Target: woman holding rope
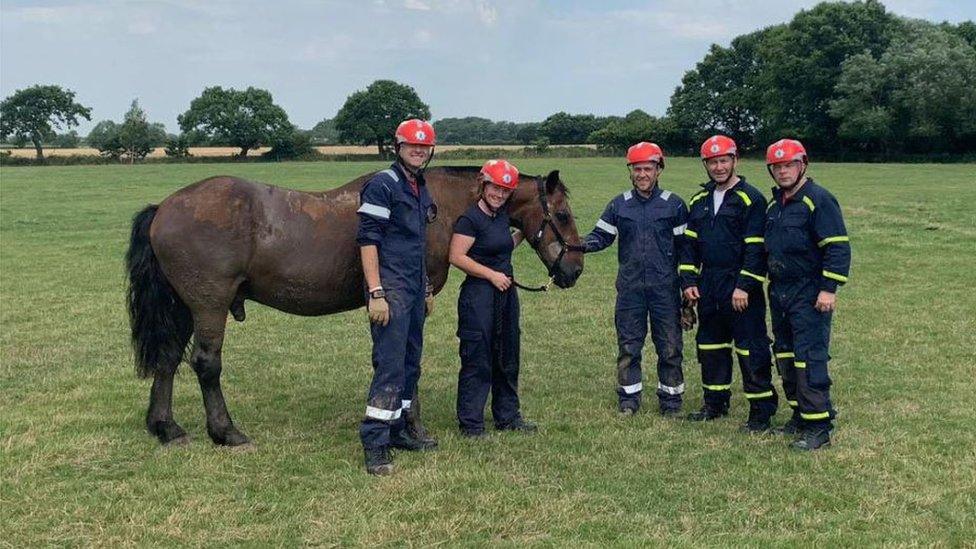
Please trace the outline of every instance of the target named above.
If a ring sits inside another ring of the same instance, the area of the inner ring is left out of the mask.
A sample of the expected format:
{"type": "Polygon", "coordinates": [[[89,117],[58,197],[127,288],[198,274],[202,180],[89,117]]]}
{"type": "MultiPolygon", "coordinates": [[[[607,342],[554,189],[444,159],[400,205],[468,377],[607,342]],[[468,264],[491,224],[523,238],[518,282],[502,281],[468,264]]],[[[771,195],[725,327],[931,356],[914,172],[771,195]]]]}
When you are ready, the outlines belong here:
{"type": "Polygon", "coordinates": [[[521,417],[517,387],[518,383],[520,334],[518,294],[513,285],[512,251],[524,238],[519,231],[511,232],[507,204],[519,181],[519,173],[515,166],[504,160],[488,160],[478,175],[481,186],[480,199],[456,220],[450,246],[449,262],[468,274],[461,287],[458,304],[458,330],[461,364],[458,383],[457,412],[461,434],[468,437],[484,437],[484,410],[490,390],[492,394],[492,415],[496,429],[533,433],[538,427],[521,417]]]}

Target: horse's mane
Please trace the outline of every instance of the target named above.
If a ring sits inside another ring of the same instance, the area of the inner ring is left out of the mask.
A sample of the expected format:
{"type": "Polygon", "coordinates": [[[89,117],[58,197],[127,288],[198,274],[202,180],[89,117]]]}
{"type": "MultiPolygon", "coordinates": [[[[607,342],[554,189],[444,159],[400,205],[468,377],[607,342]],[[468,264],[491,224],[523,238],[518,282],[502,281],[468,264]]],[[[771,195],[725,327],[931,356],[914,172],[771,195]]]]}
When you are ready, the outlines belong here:
{"type": "MultiPolygon", "coordinates": [[[[476,166],[438,166],[435,168],[431,168],[442,170],[451,174],[463,176],[468,175],[475,175],[479,173],[481,168],[476,166]]],[[[569,190],[560,178],[557,184],[557,190],[562,191],[565,195],[569,196],[569,190]]],[[[535,179],[546,180],[545,176],[537,175],[521,174],[522,176],[535,179]]]]}

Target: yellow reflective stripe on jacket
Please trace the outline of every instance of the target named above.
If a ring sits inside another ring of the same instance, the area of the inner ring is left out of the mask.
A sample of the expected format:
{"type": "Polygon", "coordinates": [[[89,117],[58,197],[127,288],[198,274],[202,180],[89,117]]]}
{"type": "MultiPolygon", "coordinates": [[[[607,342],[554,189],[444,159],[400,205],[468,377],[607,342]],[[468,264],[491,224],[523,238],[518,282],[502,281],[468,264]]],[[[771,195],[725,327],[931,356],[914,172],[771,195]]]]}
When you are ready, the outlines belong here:
{"type": "Polygon", "coordinates": [[[826,419],[829,418],[829,412],[809,413],[805,413],[801,412],[800,414],[801,418],[808,420],[826,419]]]}
{"type": "Polygon", "coordinates": [[[688,264],[679,264],[678,268],[678,272],[688,271],[692,272],[696,274],[700,274],[700,270],[694,265],[688,264]]]}
{"type": "Polygon", "coordinates": [[[802,201],[807,205],[812,213],[815,209],[815,205],[812,200],[807,196],[802,196],[802,201]]]}
{"type": "Polygon", "coordinates": [[[690,229],[685,228],[684,234],[692,238],[698,239],[698,233],[690,229]]]}
{"type": "Polygon", "coordinates": [[[823,247],[827,245],[832,243],[845,242],[849,242],[849,236],[835,236],[833,237],[828,237],[824,239],[817,243],[818,247],[823,247]]]}
{"type": "Polygon", "coordinates": [[[744,242],[747,244],[760,243],[764,243],[764,237],[759,236],[755,236],[753,237],[748,237],[744,238],[744,242]]]}
{"type": "Polygon", "coordinates": [[[734,345],[730,342],[728,343],[704,344],[698,344],[698,350],[709,350],[732,349],[734,345]]]}
{"type": "Polygon", "coordinates": [[[735,192],[745,203],[747,207],[752,205],[752,201],[749,197],[745,192],[740,190],[736,190],[735,192]]]}
{"type": "Polygon", "coordinates": [[[749,356],[749,353],[750,354],[748,349],[743,349],[733,346],[733,348],[734,352],[740,355],[745,356],[749,356]]]}
{"type": "Polygon", "coordinates": [[[730,390],[732,384],[724,385],[708,385],[704,384],[701,386],[705,389],[713,391],[717,391],[730,390]]]}
{"type": "Polygon", "coordinates": [[[748,276],[761,282],[765,282],[766,280],[764,277],[757,275],[746,270],[742,270],[741,269],[740,274],[747,276],[748,276]]]}
{"type": "Polygon", "coordinates": [[[744,393],[747,399],[755,399],[771,397],[773,396],[773,390],[760,393],[744,393]]]}
{"type": "Polygon", "coordinates": [[[827,278],[832,279],[844,283],[848,281],[848,277],[835,273],[829,271],[823,270],[822,275],[827,278]]]}
{"type": "Polygon", "coordinates": [[[795,360],[794,365],[795,368],[804,369],[807,367],[807,363],[804,361],[796,361],[795,360]]]}
{"type": "Polygon", "coordinates": [[[796,408],[798,407],[798,401],[794,400],[787,400],[788,403],[791,407],[796,408]]]}
{"type": "Polygon", "coordinates": [[[778,358],[795,358],[795,356],[794,352],[782,352],[780,353],[775,353],[775,357],[778,358]]]}
{"type": "Polygon", "coordinates": [[[708,194],[706,191],[702,191],[693,196],[689,202],[688,206],[690,207],[692,205],[698,200],[699,200],[704,197],[708,194]]]}

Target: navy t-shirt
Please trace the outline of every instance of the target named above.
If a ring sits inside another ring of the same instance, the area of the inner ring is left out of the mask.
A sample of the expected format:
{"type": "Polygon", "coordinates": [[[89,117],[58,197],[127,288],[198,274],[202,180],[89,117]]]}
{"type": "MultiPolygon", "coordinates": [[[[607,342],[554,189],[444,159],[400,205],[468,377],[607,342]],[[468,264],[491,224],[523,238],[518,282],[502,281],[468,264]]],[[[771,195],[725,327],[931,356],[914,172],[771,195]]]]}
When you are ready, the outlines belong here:
{"type": "Polygon", "coordinates": [[[472,237],[476,240],[466,254],[473,260],[491,269],[512,276],[513,272],[511,261],[511,256],[514,249],[514,245],[509,226],[509,216],[507,211],[499,211],[495,217],[490,216],[482,211],[477,203],[467,209],[457,220],[454,226],[455,233],[472,237]]]}

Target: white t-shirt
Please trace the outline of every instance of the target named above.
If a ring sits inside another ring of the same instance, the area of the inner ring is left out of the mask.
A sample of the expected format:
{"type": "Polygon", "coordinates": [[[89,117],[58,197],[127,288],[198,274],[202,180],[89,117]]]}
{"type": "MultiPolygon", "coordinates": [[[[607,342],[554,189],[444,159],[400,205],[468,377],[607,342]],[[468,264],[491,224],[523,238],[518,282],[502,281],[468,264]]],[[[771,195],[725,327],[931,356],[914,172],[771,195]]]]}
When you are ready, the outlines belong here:
{"type": "Polygon", "coordinates": [[[718,212],[724,200],[725,195],[727,190],[720,190],[716,188],[713,191],[713,215],[717,215],[718,212]]]}

